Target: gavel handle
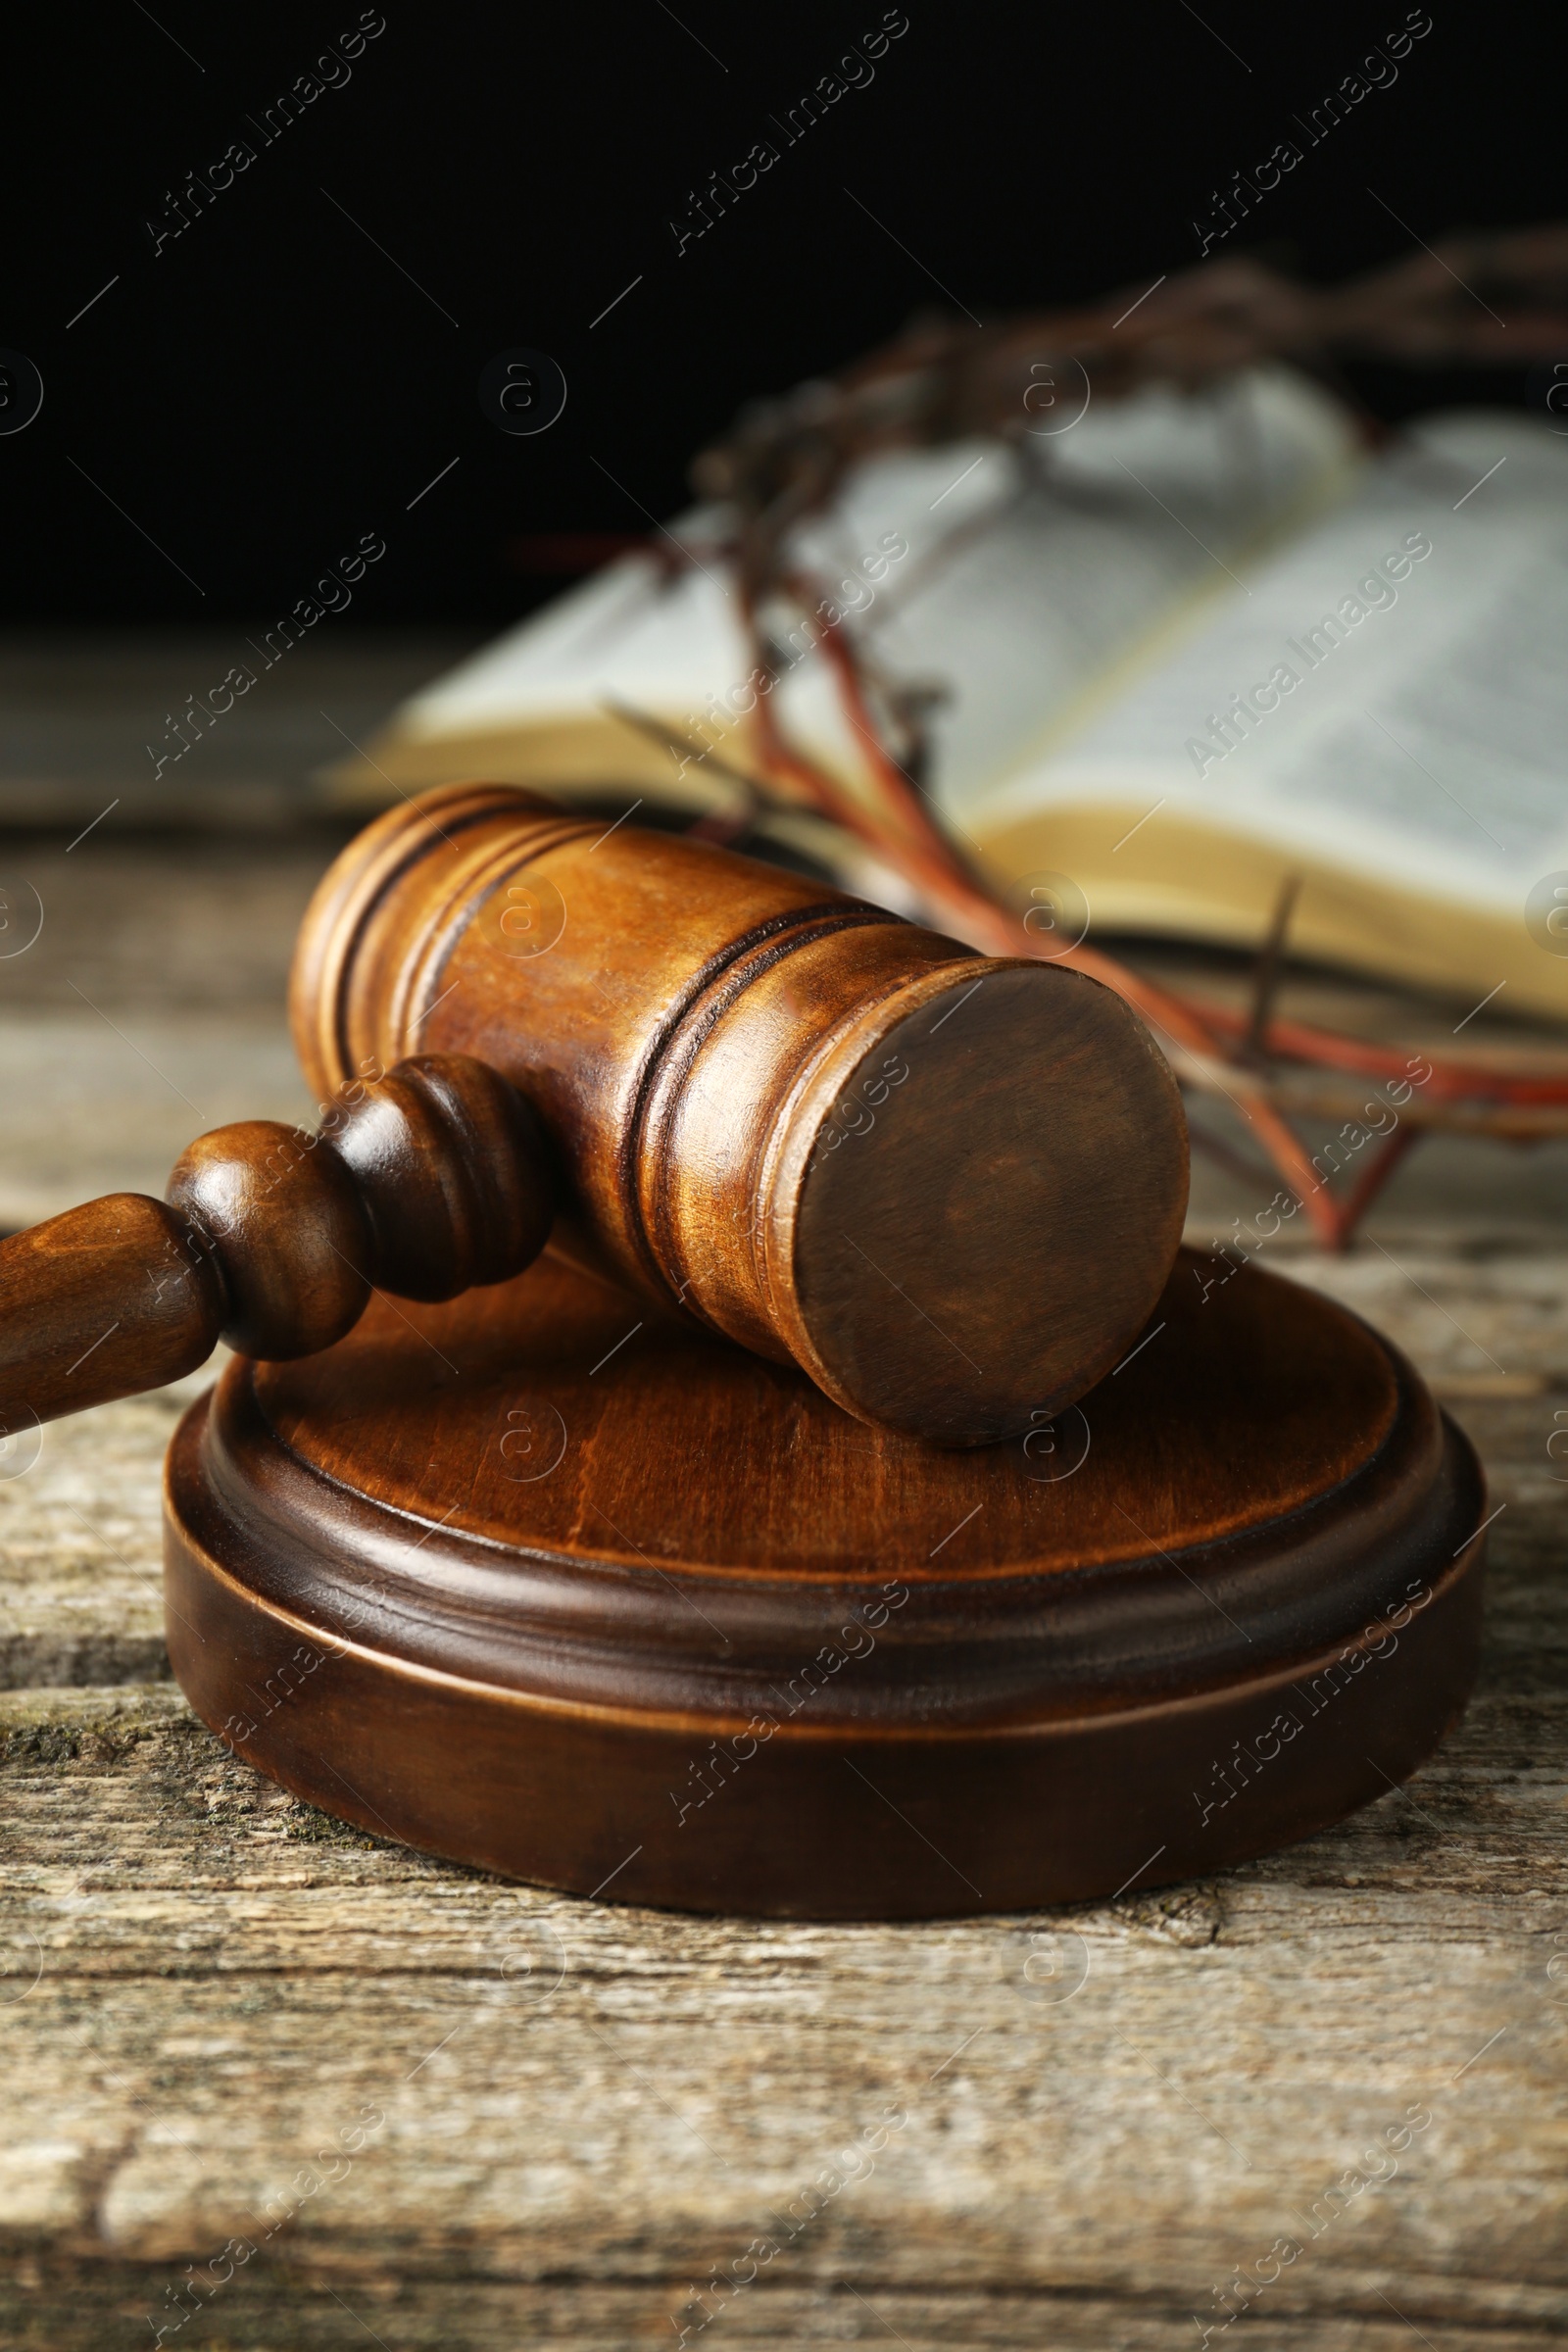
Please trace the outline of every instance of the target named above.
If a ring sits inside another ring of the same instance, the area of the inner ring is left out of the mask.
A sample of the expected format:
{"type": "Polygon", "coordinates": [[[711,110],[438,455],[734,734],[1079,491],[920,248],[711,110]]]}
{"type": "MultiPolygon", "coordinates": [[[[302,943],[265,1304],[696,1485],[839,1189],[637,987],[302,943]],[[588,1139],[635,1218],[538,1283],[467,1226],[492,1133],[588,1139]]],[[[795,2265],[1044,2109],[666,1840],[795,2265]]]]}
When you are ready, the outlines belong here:
{"type": "Polygon", "coordinates": [[[200,1366],[220,1339],[246,1354],[277,1361],[325,1348],[353,1327],[375,1286],[415,1299],[437,1300],[521,1271],[545,1246],[553,1219],[556,1190],[543,1129],[529,1103],[491,1067],[466,1055],[414,1056],[379,1078],[350,1082],[314,1135],[273,1121],[240,1122],[199,1138],[176,1162],[164,1201],[139,1194],[108,1195],[0,1243],[0,1445],[40,1422],[168,1383],[200,1366]]]}

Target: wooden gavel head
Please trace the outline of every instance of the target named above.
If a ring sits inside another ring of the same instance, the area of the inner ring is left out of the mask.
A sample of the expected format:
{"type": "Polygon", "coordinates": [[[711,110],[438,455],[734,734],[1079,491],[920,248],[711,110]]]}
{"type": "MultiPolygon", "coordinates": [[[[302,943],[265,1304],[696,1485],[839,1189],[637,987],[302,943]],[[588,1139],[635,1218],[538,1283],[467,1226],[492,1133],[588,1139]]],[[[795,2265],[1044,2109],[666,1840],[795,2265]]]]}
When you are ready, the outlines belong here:
{"type": "Polygon", "coordinates": [[[413,1054],[472,1056],[504,1076],[539,1112],[555,1161],[558,1250],[759,1352],[800,1364],[829,1396],[860,1417],[944,1445],[972,1446],[1028,1430],[1111,1371],[1148,1318],[1174,1261],[1189,1189],[1185,1120],[1175,1083],[1150,1033],[1120,998],[1092,978],[1027,957],[986,958],[864,902],[714,847],[573,814],[528,792],[498,784],[435,790],[389,812],[353,841],[325,877],[304,921],[292,979],[292,1021],[306,1075],[324,1102],[413,1054]]]}
{"type": "Polygon", "coordinates": [[[551,1235],[564,1254],[757,1351],[800,1364],[831,1397],[864,1419],[936,1443],[967,1446],[1029,1431],[1112,1369],[1152,1309],[1174,1259],[1187,1195],[1186,1127],[1171,1073],[1135,1013],[1096,980],[1027,958],[985,958],[874,906],[716,848],[581,818],[510,786],[458,786],[390,812],[352,843],[321,883],[302,929],[291,993],[297,1043],[323,1108],[319,1135],[250,1121],[202,1137],[178,1161],[163,1202],[128,1194],[90,1203],[0,1246],[0,1431],[153,1386],[195,1368],[220,1336],[244,1353],[276,1361],[317,1351],[346,1334],[374,1288],[430,1301],[520,1272],[551,1235]]]}

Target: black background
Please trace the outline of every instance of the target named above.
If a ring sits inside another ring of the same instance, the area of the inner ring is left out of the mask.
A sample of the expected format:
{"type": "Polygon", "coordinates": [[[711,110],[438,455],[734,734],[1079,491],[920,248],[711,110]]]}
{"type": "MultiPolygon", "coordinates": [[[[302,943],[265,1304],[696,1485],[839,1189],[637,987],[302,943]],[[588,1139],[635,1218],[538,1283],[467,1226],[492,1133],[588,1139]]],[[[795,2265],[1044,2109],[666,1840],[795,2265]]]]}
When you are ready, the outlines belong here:
{"type": "MultiPolygon", "coordinates": [[[[7,259],[0,340],[33,359],[47,387],[38,420],[0,444],[11,620],[197,623],[283,610],[367,530],[389,545],[346,620],[503,621],[554,590],[517,539],[563,532],[637,533],[683,502],[686,463],[749,399],[840,365],[949,296],[980,317],[1139,286],[1194,262],[1211,188],[1260,158],[1406,14],[1403,4],[1261,12],[1225,0],[1108,11],[907,4],[908,32],[710,232],[678,258],[668,223],[712,169],[726,170],[882,16],[881,0],[727,11],[707,0],[559,11],[384,5],[385,30],[271,147],[247,124],[359,19],[359,7],[201,10],[189,0],[115,0],[99,9],[40,11],[9,40],[7,259]],[[479,413],[476,380],[487,359],[514,344],[552,353],[570,386],[561,421],[536,438],[504,437],[479,413]],[[237,137],[259,149],[254,165],[156,259],[145,222],[237,137]]],[[[1568,211],[1560,186],[1563,44],[1542,52],[1545,16],[1432,3],[1433,30],[1226,243],[1325,279],[1398,258],[1457,227],[1519,224],[1568,211]]],[[[1366,374],[1360,389],[1390,416],[1454,396],[1521,399],[1525,368],[1478,381],[1366,374]]]]}

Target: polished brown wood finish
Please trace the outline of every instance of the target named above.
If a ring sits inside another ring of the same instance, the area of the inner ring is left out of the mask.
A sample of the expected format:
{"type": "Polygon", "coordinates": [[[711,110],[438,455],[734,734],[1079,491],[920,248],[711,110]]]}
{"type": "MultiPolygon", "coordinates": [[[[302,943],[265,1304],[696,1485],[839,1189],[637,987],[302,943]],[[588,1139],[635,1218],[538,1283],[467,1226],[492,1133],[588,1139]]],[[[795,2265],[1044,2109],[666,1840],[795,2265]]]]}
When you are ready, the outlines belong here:
{"type": "Polygon", "coordinates": [[[1485,1500],[1472,1455],[1394,1350],[1337,1307],[1250,1268],[1217,1289],[1175,1256],[1186,1192],[1186,1134],[1170,1070],[1119,997],[1026,957],[987,959],[870,906],[693,842],[594,827],[511,787],[456,787],[373,825],[328,875],[303,932],[293,1002],[306,1067],[325,1098],[319,1135],[254,1121],[200,1139],[176,1165],[167,1200],[102,1200],[0,1248],[0,1433],[190,1370],[220,1334],[242,1352],[172,1445],[167,1488],[168,1644],[187,1694],[234,1750],[327,1810],[457,1859],[568,1889],[700,1909],[896,1918],[1073,1900],[1206,1871],[1321,1828],[1413,1770],[1462,1707],[1476,1659],[1485,1500]]]}
{"type": "Polygon", "coordinates": [[[173,1169],[166,1206],[136,1196],[91,1204],[0,1249],[0,1421],[10,1430],[186,1373],[220,1336],[245,1355],[281,1361],[328,1348],[354,1325],[374,1286],[430,1301],[514,1274],[542,1248],[560,1202],[562,1250],[750,1348],[805,1367],[823,1392],[863,1419],[953,1446],[999,1441],[1072,1399],[1115,1363],[1158,1294],[1179,1238],[1187,1182],[1185,1120],[1170,1070],[1135,1013],[1099,983],[1029,960],[987,959],[865,904],[700,844],[590,824],[508,786],[437,792],[369,827],[324,880],[303,931],[292,995],[302,1055],[324,1098],[320,1135],[248,1121],[198,1139],[173,1169]]]}
{"type": "Polygon", "coordinates": [[[249,1355],[276,1361],[308,1354],[343,1337],[362,1313],[373,1286],[428,1301],[514,1275],[544,1248],[554,1211],[554,1180],[538,1117],[501,1076],[468,1056],[413,1057],[382,1078],[353,1077],[337,1090],[317,1135],[269,1121],[240,1122],[198,1139],[174,1166],[166,1202],[122,1194],[88,1203],[0,1245],[0,1436],[178,1378],[204,1361],[219,1339],[249,1355]]]}
{"type": "Polygon", "coordinates": [[[585,819],[508,785],[447,787],[387,813],[353,843],[324,881],[303,928],[292,992],[296,1037],[307,1073],[321,1092],[418,1047],[479,1054],[537,1103],[560,1154],[569,1202],[557,1247],[756,1351],[801,1365],[826,1394],[863,1419],[947,1445],[971,1445],[1015,1435],[1083,1392],[1118,1361],[1157,1298],[1178,1244],[1187,1191],[1186,1127],[1172,1075],[1138,1016],[1099,983],[1028,958],[985,958],[865,903],[710,846],[585,819]]]}
{"type": "Polygon", "coordinates": [[[212,1132],[188,1147],[170,1177],[168,1201],[220,1273],[226,1307],[221,1336],[239,1351],[262,1358],[289,1358],[327,1347],[351,1328],[370,1297],[371,1243],[368,1220],[353,1179],[328,1147],[278,1122],[249,1120],[212,1132]]]}
{"type": "Polygon", "coordinates": [[[225,1318],[225,1299],[216,1267],[193,1243],[186,1221],[164,1203],[144,1195],[117,1194],[96,1200],[0,1243],[0,1437],[14,1437],[39,1423],[167,1383],[195,1370],[211,1353],[225,1318]]]}
{"type": "Polygon", "coordinates": [[[550,1258],[515,1281],[444,1306],[371,1312],[332,1350],[293,1365],[236,1365],[185,1421],[170,1456],[167,1544],[171,1656],[193,1704],[237,1752],[326,1810],[456,1859],[578,1891],[690,1908],[808,1916],[909,1917],[1076,1900],[1208,1871],[1319,1829],[1406,1777],[1458,1715],[1475,1669],[1485,1500],[1473,1455],[1395,1350],[1339,1307],[1250,1269],[1206,1298],[1184,1255],[1138,1353],[1077,1404],[1002,1447],[945,1452],[848,1419],[794,1368],[746,1354],[550,1258]]]}

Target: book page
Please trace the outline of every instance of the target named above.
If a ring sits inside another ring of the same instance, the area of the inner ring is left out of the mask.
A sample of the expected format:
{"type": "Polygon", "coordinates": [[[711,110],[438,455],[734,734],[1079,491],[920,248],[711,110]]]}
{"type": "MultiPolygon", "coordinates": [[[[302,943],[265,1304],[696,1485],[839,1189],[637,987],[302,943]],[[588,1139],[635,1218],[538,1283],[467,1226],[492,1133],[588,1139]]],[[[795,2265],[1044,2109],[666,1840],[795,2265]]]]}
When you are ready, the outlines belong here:
{"type": "MultiPolygon", "coordinates": [[[[960,798],[1013,771],[1029,747],[1102,674],[1196,600],[1240,596],[1240,569],[1261,543],[1346,492],[1356,466],[1353,438],[1343,409],[1290,370],[1267,368],[1200,397],[1154,390],[1016,446],[987,440],[887,455],[856,469],[831,514],[810,519],[795,534],[790,559],[837,602],[867,660],[896,680],[929,682],[941,695],[933,722],[935,789],[960,798]]],[[[666,538],[683,562],[670,573],[640,555],[614,564],[407,704],[392,741],[492,735],[600,714],[608,698],[638,706],[703,742],[745,725],[750,656],[725,560],[712,546],[723,516],[702,511],[676,519],[666,538]]],[[[859,759],[827,665],[782,608],[780,711],[808,750],[853,776],[859,759]]]]}
{"type": "Polygon", "coordinates": [[[1373,466],[1349,502],[1245,576],[1245,587],[1162,663],[1062,744],[956,810],[960,821],[984,834],[1036,810],[1100,799],[1192,817],[1451,900],[1516,910],[1531,883],[1568,854],[1568,437],[1514,415],[1470,412],[1423,421],[1373,466]]]}

